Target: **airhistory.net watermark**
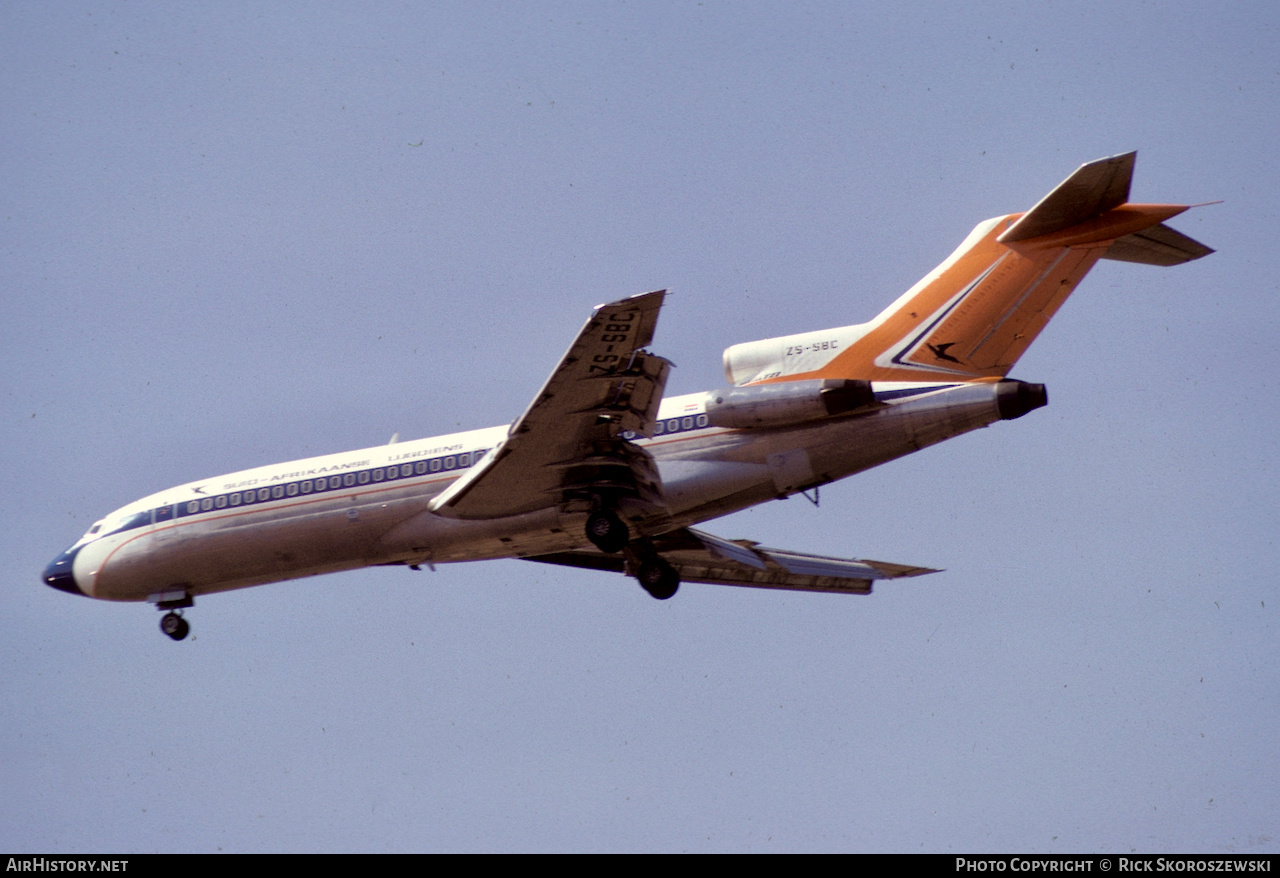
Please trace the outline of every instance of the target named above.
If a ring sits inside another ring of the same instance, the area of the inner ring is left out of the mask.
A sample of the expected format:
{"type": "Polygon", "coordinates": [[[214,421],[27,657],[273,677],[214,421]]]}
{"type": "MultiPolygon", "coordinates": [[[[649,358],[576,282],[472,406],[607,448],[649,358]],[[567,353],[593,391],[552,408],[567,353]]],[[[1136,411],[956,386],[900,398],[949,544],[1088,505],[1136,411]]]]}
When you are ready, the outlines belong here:
{"type": "Polygon", "coordinates": [[[9,857],[6,864],[6,872],[126,872],[129,860],[104,859],[26,857],[20,858],[9,857]]]}

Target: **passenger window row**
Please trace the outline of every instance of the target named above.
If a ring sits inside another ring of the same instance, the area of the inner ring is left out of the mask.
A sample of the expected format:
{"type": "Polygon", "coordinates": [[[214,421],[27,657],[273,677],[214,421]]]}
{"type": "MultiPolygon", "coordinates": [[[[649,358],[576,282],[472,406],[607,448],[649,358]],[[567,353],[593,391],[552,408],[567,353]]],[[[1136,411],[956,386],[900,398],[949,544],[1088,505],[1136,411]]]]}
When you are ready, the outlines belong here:
{"type": "MultiPolygon", "coordinates": [[[[655,423],[654,436],[670,434],[709,427],[709,416],[704,413],[693,416],[688,416],[659,420],[655,423]]],[[[641,437],[633,431],[622,431],[622,438],[631,441],[641,437]]]]}
{"type": "Polygon", "coordinates": [[[298,480],[266,487],[252,488],[189,501],[175,508],[167,506],[134,515],[118,530],[125,530],[152,523],[152,511],[156,522],[171,520],[175,513],[182,517],[210,511],[256,504],[291,497],[323,493],[346,487],[406,479],[412,477],[466,469],[483,457],[487,449],[477,450],[408,463],[391,465],[327,476],[298,480]]]}

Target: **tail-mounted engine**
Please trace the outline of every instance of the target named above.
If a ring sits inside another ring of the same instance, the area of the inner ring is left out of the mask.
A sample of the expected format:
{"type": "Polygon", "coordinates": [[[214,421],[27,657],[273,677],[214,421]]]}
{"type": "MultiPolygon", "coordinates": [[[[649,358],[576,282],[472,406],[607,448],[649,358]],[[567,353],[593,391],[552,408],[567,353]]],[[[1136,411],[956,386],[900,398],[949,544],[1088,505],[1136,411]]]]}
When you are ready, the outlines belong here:
{"type": "Polygon", "coordinates": [[[813,379],[789,382],[724,388],[708,393],[705,411],[712,426],[732,428],[751,428],[781,426],[826,418],[874,405],[876,401],[870,382],[858,380],[828,379],[813,379]]]}

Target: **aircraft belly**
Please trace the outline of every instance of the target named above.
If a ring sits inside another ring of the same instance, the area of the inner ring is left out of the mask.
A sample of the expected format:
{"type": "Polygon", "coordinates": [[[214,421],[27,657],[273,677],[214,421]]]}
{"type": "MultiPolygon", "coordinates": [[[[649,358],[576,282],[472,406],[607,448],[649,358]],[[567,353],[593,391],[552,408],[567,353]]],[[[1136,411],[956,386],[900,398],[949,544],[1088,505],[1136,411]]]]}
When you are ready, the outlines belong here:
{"type": "Polygon", "coordinates": [[[684,527],[849,476],[1000,419],[995,384],[975,384],[950,388],[848,417],[826,420],[802,428],[740,431],[723,436],[728,441],[711,456],[696,460],[659,458],[658,464],[673,521],[684,527]]]}
{"type": "Polygon", "coordinates": [[[580,548],[585,542],[585,514],[563,513],[556,506],[528,513],[492,519],[472,520],[448,518],[430,511],[424,511],[400,523],[380,537],[375,548],[381,563],[428,562],[432,563],[517,557],[580,548]]]}
{"type": "Polygon", "coordinates": [[[664,500],[675,515],[682,511],[706,505],[722,498],[770,482],[770,469],[764,462],[749,462],[718,460],[658,460],[658,468],[662,480],[664,500]]]}
{"type": "Polygon", "coordinates": [[[852,418],[838,428],[825,431],[809,448],[811,464],[823,483],[849,476],[953,437],[988,425],[1000,419],[996,394],[996,384],[964,385],[903,402],[852,418]]]}

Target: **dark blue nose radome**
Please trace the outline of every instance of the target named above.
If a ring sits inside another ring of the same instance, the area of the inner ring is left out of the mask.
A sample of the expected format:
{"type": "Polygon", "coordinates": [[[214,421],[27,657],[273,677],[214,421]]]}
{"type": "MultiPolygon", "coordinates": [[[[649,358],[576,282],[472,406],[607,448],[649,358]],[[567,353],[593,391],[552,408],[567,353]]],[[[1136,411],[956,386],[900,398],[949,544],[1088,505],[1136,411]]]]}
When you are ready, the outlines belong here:
{"type": "Polygon", "coordinates": [[[73,594],[83,595],[75,580],[73,572],[73,566],[75,557],[79,550],[78,547],[62,553],[46,567],[42,578],[45,583],[53,588],[73,594]]]}

